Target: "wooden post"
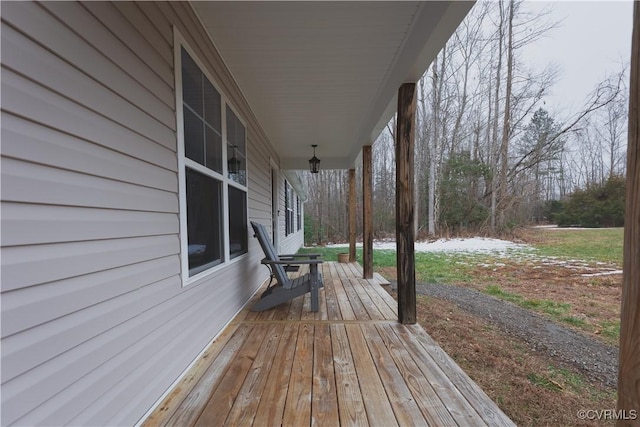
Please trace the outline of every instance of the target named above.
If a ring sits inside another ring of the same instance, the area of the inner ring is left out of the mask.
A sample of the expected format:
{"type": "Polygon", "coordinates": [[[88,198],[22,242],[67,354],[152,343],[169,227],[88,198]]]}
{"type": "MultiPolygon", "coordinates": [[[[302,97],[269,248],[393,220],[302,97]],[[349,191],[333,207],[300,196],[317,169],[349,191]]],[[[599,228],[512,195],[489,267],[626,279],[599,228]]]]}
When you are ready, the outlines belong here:
{"type": "Polygon", "coordinates": [[[363,146],[363,175],[362,179],[363,183],[363,277],[366,279],[373,279],[373,232],[372,209],[372,147],[370,146],[363,146]]]}
{"type": "Polygon", "coordinates": [[[396,160],[396,226],[397,260],[398,306],[399,321],[403,324],[416,324],[415,256],[414,247],[415,236],[414,229],[414,130],[416,103],[415,94],[415,83],[404,83],[400,88],[398,94],[397,125],[395,150],[396,160]]]}
{"type": "Polygon", "coordinates": [[[623,289],[621,311],[620,344],[618,380],[618,408],[622,416],[618,418],[617,426],[640,426],[640,108],[640,2],[634,3],[630,77],[629,118],[627,158],[626,200],[624,246],[623,289]]]}
{"type": "Polygon", "coordinates": [[[349,169],[349,189],[348,204],[349,226],[349,262],[356,262],[356,188],[355,169],[349,169]]]}

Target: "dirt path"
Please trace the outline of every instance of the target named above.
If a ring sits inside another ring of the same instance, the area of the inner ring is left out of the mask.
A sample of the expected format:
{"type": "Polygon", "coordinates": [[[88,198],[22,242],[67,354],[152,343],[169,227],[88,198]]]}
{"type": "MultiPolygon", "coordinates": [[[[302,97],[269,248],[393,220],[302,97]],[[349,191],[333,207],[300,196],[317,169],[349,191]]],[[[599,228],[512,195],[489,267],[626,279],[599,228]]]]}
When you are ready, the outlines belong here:
{"type": "MultiPolygon", "coordinates": [[[[415,290],[420,294],[449,301],[466,311],[493,324],[509,336],[515,336],[525,341],[534,351],[543,352],[564,364],[578,368],[591,380],[610,387],[616,387],[617,381],[618,349],[551,321],[538,314],[472,289],[449,285],[438,285],[418,283],[415,290]]],[[[392,288],[395,289],[396,282],[392,281],[392,288]]]]}

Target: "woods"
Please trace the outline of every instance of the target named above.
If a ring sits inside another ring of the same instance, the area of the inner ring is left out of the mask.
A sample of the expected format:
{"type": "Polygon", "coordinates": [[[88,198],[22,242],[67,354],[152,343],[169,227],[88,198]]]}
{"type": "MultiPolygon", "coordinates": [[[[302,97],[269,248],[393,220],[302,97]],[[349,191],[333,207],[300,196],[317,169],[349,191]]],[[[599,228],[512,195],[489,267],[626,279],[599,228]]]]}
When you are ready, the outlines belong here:
{"type": "MultiPolygon", "coordinates": [[[[560,23],[552,20],[549,8],[534,13],[526,8],[522,0],[512,0],[507,2],[478,2],[416,85],[417,101],[415,143],[414,228],[418,236],[431,236],[470,231],[492,234],[504,233],[520,225],[550,221],[550,205],[567,200],[573,192],[604,185],[610,180],[625,176],[624,166],[628,96],[626,65],[622,64],[618,73],[606,77],[595,87],[579,109],[572,111],[556,111],[544,103],[544,96],[552,90],[559,73],[558,66],[528,62],[524,49],[553,31],[560,23]]],[[[319,174],[308,175],[309,199],[305,206],[306,244],[348,240],[348,171],[321,170],[319,174]]],[[[395,166],[394,143],[396,126],[394,117],[373,145],[373,229],[375,238],[393,237],[395,230],[395,166]]],[[[355,165],[358,212],[362,212],[362,165],[355,165]]],[[[362,220],[358,213],[357,234],[362,235],[362,220]]]]}

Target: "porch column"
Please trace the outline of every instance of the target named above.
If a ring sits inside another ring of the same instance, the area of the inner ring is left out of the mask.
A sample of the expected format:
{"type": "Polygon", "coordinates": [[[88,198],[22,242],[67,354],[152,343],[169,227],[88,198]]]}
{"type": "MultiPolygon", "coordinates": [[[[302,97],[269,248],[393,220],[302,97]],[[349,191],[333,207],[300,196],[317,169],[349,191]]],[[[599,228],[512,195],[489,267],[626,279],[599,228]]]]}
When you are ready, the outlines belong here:
{"type": "Polygon", "coordinates": [[[623,417],[616,422],[618,426],[638,425],[638,419],[631,420],[631,411],[635,410],[636,417],[640,417],[640,107],[640,3],[634,2],[631,59],[630,80],[629,116],[627,159],[626,200],[624,243],[623,291],[622,295],[618,387],[618,410],[625,410],[623,417]]]}
{"type": "Polygon", "coordinates": [[[349,262],[356,262],[356,192],[355,173],[355,169],[349,169],[348,175],[349,189],[348,207],[349,223],[349,262]]]}
{"type": "Polygon", "coordinates": [[[363,146],[363,175],[362,179],[363,183],[363,278],[368,279],[373,279],[373,232],[372,209],[372,146],[363,146]]]}
{"type": "Polygon", "coordinates": [[[398,306],[399,321],[403,324],[416,324],[415,256],[414,247],[415,234],[414,226],[414,130],[416,104],[415,95],[415,83],[404,83],[400,88],[398,94],[397,123],[395,152],[396,156],[396,226],[397,260],[398,306]]]}

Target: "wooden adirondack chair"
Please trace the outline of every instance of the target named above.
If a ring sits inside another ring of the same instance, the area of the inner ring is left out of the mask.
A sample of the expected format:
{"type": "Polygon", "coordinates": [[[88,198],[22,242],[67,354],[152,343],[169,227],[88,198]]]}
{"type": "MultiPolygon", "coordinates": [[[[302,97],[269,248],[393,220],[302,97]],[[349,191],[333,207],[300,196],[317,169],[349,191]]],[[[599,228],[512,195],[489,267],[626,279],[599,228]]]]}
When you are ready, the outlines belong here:
{"type": "Polygon", "coordinates": [[[267,266],[271,273],[271,280],[277,280],[274,285],[270,284],[257,303],[252,306],[251,311],[263,311],[278,305],[298,296],[311,292],[311,311],[315,312],[319,311],[319,288],[323,286],[323,279],[318,267],[323,261],[319,254],[289,255],[277,255],[276,251],[272,244],[266,229],[263,225],[252,221],[251,224],[265,256],[261,263],[267,266]],[[285,266],[305,265],[309,264],[309,273],[305,274],[294,279],[290,279],[286,273],[285,266]]]}

